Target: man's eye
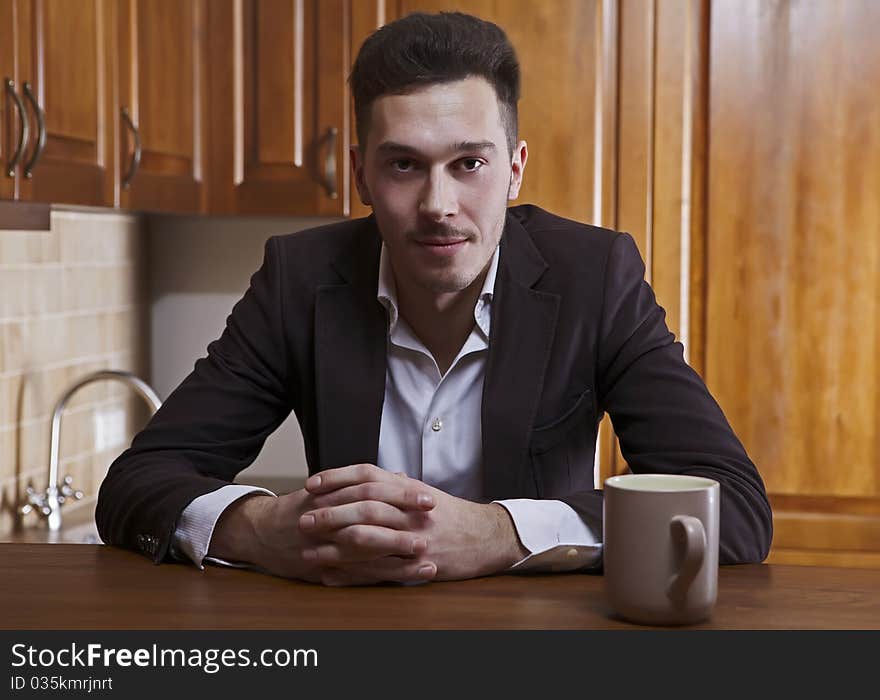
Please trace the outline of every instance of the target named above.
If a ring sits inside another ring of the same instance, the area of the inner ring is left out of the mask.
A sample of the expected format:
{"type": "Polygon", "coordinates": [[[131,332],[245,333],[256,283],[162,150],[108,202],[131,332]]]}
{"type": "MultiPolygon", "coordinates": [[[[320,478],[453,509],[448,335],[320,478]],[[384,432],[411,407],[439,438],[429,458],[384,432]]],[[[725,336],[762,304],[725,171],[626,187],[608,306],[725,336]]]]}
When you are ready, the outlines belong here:
{"type": "Polygon", "coordinates": [[[414,169],[414,164],[412,160],[406,159],[398,159],[391,161],[390,166],[395,170],[399,172],[408,172],[414,169]]]}
{"type": "Polygon", "coordinates": [[[475,172],[481,168],[484,164],[480,159],[474,158],[466,158],[459,161],[461,168],[467,172],[475,172]]]}

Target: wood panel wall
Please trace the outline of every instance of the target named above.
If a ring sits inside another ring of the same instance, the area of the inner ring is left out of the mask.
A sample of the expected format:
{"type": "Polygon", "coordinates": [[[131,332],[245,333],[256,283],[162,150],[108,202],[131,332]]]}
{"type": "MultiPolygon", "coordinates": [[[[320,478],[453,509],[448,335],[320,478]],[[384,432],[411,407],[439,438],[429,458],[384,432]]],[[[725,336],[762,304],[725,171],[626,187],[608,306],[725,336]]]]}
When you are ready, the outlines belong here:
{"type": "Polygon", "coordinates": [[[880,90],[880,49],[875,34],[880,25],[880,5],[872,0],[850,0],[838,3],[775,3],[726,1],[712,3],[711,41],[708,257],[706,376],[763,473],[775,507],[774,559],[880,564],[880,342],[880,90]]]}
{"type": "MultiPolygon", "coordinates": [[[[647,261],[648,275],[689,360],[702,375],[763,475],[774,509],[775,535],[770,561],[880,567],[880,400],[877,389],[880,370],[880,94],[880,48],[871,38],[880,24],[880,5],[869,0],[828,3],[771,2],[766,0],[621,0],[620,5],[619,139],[617,228],[634,234],[647,261]]],[[[603,474],[621,470],[618,461],[603,466],[603,474]]]]}

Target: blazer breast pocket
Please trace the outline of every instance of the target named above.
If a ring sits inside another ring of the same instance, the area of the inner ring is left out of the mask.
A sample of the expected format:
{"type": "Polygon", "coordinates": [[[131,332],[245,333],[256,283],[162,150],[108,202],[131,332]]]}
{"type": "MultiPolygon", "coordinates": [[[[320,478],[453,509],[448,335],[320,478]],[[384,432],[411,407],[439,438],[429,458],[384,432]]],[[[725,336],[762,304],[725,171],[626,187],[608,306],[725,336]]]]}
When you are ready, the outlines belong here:
{"type": "Polygon", "coordinates": [[[559,417],[532,430],[529,448],[536,490],[539,498],[559,498],[585,488],[592,488],[596,433],[595,414],[592,390],[587,389],[559,417]]]}
{"type": "Polygon", "coordinates": [[[530,442],[530,450],[533,455],[547,452],[567,437],[570,432],[578,428],[585,431],[591,429],[591,425],[587,422],[593,411],[592,390],[588,388],[576,399],[573,405],[557,418],[532,430],[530,442]]]}

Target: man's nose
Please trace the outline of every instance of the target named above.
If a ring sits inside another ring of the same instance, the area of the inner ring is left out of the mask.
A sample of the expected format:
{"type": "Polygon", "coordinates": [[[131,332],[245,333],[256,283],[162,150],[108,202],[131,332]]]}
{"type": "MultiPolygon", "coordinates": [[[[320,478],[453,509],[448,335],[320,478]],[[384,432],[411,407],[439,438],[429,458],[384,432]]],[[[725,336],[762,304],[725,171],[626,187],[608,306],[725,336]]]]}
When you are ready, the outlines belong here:
{"type": "Polygon", "coordinates": [[[426,182],[420,197],[419,208],[419,213],[432,220],[439,221],[457,213],[457,201],[454,184],[447,181],[447,176],[441,172],[432,172],[426,182]]]}

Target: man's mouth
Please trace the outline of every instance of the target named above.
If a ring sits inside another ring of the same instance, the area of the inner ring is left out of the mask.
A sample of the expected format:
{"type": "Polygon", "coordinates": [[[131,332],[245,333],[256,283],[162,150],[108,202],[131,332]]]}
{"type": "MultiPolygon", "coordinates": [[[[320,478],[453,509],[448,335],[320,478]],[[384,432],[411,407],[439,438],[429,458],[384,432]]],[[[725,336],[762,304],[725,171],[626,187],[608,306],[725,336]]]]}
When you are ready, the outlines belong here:
{"type": "Polygon", "coordinates": [[[416,241],[422,245],[438,247],[452,247],[458,245],[467,241],[467,238],[458,238],[454,239],[444,238],[423,238],[416,241]]]}
{"type": "Polygon", "coordinates": [[[455,238],[440,237],[436,238],[420,238],[415,241],[421,250],[435,256],[446,257],[450,257],[455,255],[462,249],[469,239],[465,238],[455,238]]]}

